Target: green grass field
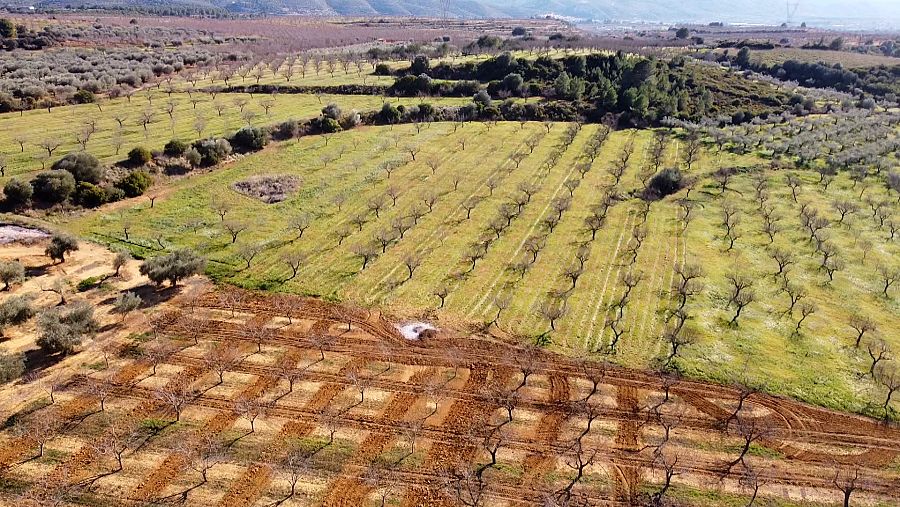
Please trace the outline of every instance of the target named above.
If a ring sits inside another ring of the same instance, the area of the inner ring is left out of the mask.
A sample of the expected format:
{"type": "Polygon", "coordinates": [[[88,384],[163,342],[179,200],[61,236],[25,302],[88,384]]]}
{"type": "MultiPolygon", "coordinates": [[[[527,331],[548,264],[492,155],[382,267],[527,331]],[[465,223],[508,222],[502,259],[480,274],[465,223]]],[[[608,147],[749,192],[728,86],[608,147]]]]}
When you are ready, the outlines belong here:
{"type": "MultiPolygon", "coordinates": [[[[859,191],[844,173],[824,192],[813,172],[796,172],[804,180],[798,196],[833,221],[828,234],[845,264],[830,283],[806,234],[782,172],[767,171],[770,199],[782,221],[774,243],[798,256],[789,280],[805,287],[816,308],[795,334],[799,311],[786,315],[788,300],[773,276],[776,270],[754,196],[754,179],[748,171],[735,177],[722,196],[709,174],[719,167],[769,166],[756,157],[706,151],[690,174],[702,178],[690,195],[696,217],[683,235],[676,195],[652,204],[646,222],[647,235],[631,269],[625,248],[639,219],[640,201],[628,193],[642,187],[639,176],[652,132],[614,131],[582,180],[576,167],[586,161],[583,148],[599,127],[587,124],[549,171],[544,161],[559,146],[567,125],[555,124],[548,134],[539,123],[464,124],[433,123],[418,133],[413,126],[365,127],[335,136],[328,144],[316,136],[275,145],[207,174],[180,180],[150,209],[147,199],[62,221],[62,226],[85,237],[147,255],[181,246],[194,247],[210,258],[208,272],[216,278],[242,286],[333,297],[368,306],[385,307],[401,316],[416,316],[439,306],[434,290],[445,284],[450,290],[440,317],[454,322],[489,323],[497,313],[496,301],[510,300],[497,325],[526,341],[549,336],[550,346],[567,354],[590,354],[632,367],[656,367],[669,350],[663,334],[672,303],[673,266],[686,262],[703,267],[703,291],[688,302],[689,324],[697,342],[684,347],[677,365],[691,376],[725,382],[742,382],[830,407],[879,414],[871,404],[882,401],[882,391],[865,374],[870,366],[865,349],[852,348],[856,333],[848,324],[854,313],[877,320],[878,334],[896,350],[900,345],[900,292],[895,288],[883,298],[876,265],[896,263],[900,250],[871,219],[865,207],[838,227],[831,201],[856,197],[859,191]],[[550,291],[570,286],[562,272],[575,261],[576,244],[591,238],[583,224],[589,210],[614,178],[606,170],[632,135],[637,147],[618,189],[626,199],[612,207],[606,223],[589,244],[590,256],[554,332],[536,309],[550,291]],[[525,183],[536,191],[471,272],[465,256],[470,245],[481,237],[502,203],[509,201],[525,183]],[[234,192],[229,185],[253,175],[299,175],[302,189],[285,202],[269,205],[234,192]],[[434,204],[400,239],[390,242],[364,270],[355,247],[367,244],[417,207],[426,211],[425,201],[433,194],[434,204]],[[603,354],[613,334],[606,325],[611,303],[623,293],[622,275],[631,270],[642,275],[624,312],[624,330],[615,354],[603,354]],[[736,326],[728,325],[734,310],[727,308],[729,272],[741,272],[754,281],[756,299],[744,311],[736,326]],[[546,245],[524,277],[508,269],[509,265],[525,257],[528,238],[544,231],[546,245]],[[543,229],[542,220],[553,213],[554,199],[569,195],[565,181],[581,180],[572,193],[572,203],[552,233],[543,229]],[[729,252],[722,224],[722,205],[727,202],[738,210],[740,237],[729,252]],[[399,197],[374,216],[368,204],[394,187],[399,197]],[[214,207],[227,208],[226,222],[247,227],[233,243],[214,207]],[[315,218],[300,240],[289,222],[300,212],[315,218]],[[283,257],[290,253],[305,253],[306,260],[295,279],[283,257]],[[529,151],[524,140],[542,135],[535,149],[516,167],[512,154],[529,151]],[[260,249],[248,269],[239,254],[254,246],[260,249]],[[463,203],[476,196],[482,198],[467,220],[463,203]],[[411,279],[404,261],[413,255],[421,260],[411,279]],[[403,161],[389,176],[380,168],[385,161],[403,161]],[[414,162],[404,149],[412,144],[421,148],[414,162]],[[336,233],[346,227],[350,235],[339,244],[336,233]],[[321,158],[330,154],[341,157],[325,166],[321,158]],[[862,244],[874,245],[863,263],[862,244]],[[355,216],[366,216],[363,224],[352,223],[355,216]],[[487,180],[499,182],[492,193],[487,180]]],[[[871,186],[867,195],[896,202],[882,187],[871,186]]],[[[681,146],[673,141],[666,155],[666,166],[673,165],[681,146]]]]}
{"type": "MultiPolygon", "coordinates": [[[[256,113],[250,121],[255,126],[269,125],[291,118],[301,120],[318,116],[323,106],[333,101],[344,110],[368,111],[381,108],[383,98],[376,96],[285,94],[279,96],[238,94],[218,94],[214,99],[210,94],[177,92],[170,95],[154,88],[136,93],[130,102],[125,98],[101,101],[100,107],[94,104],[76,105],[54,108],[49,112],[45,109],[0,115],[0,152],[7,160],[6,177],[0,177],[0,185],[13,176],[25,177],[40,170],[43,162],[47,167],[68,152],[82,150],[77,138],[90,123],[94,122],[96,128],[86,145],[86,150],[108,164],[123,160],[130,149],[136,146],[143,146],[149,149],[161,149],[165,143],[174,138],[190,141],[203,137],[228,135],[247,124],[236,101],[246,101],[244,111],[256,113]],[[60,144],[50,157],[41,145],[46,139],[60,144]],[[145,131],[141,123],[143,112],[152,112],[153,121],[145,131]],[[273,99],[275,103],[267,115],[261,104],[273,99]],[[206,124],[202,132],[195,129],[199,118],[206,124]],[[171,118],[168,114],[169,102],[175,106],[171,118]],[[220,116],[216,104],[224,106],[220,116]],[[116,118],[124,120],[121,129],[116,118]],[[116,143],[121,144],[116,155],[116,143]],[[198,99],[196,107],[191,98],[198,99]],[[18,143],[24,140],[24,148],[18,143]]],[[[455,105],[465,103],[466,99],[428,98],[434,105],[455,105]]],[[[418,104],[422,100],[389,98],[395,104],[418,104]]]]}
{"type": "MultiPolygon", "coordinates": [[[[788,60],[793,60],[806,63],[823,63],[827,65],[841,64],[844,68],[868,68],[882,65],[893,66],[900,63],[900,59],[887,56],[852,52],[794,48],[779,48],[768,50],[753,50],[752,59],[756,62],[768,66],[772,66],[783,63],[788,60]]],[[[733,50],[729,53],[733,54],[737,52],[733,50]]],[[[717,50],[718,53],[725,50],[717,50]]]]}

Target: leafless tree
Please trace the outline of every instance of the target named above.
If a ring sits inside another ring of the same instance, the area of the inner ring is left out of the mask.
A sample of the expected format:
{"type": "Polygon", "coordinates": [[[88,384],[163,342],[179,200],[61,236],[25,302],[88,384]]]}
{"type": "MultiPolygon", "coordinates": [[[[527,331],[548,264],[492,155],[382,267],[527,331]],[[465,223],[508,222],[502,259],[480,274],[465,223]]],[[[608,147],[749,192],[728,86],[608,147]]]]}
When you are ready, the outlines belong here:
{"type": "Polygon", "coordinates": [[[492,320],[488,324],[488,326],[495,325],[500,325],[498,323],[502,312],[510,307],[511,301],[511,295],[505,292],[495,296],[493,299],[493,304],[497,309],[497,313],[492,320]]]}
{"type": "Polygon", "coordinates": [[[678,462],[678,458],[677,454],[666,455],[665,453],[660,453],[655,462],[662,470],[664,479],[662,484],[658,490],[651,495],[651,505],[654,507],[661,507],[665,505],[664,500],[666,494],[671,487],[673,477],[678,474],[675,469],[678,462]]]}
{"type": "Polygon", "coordinates": [[[800,300],[806,297],[808,294],[807,290],[803,287],[789,282],[782,283],[781,291],[788,295],[790,303],[788,308],[785,310],[784,314],[793,316],[793,312],[800,300]]]}
{"type": "Polygon", "coordinates": [[[335,338],[329,335],[325,334],[313,334],[309,339],[312,344],[320,353],[319,358],[320,362],[325,360],[325,352],[331,345],[334,342],[335,338]]]}
{"type": "Polygon", "coordinates": [[[452,467],[448,467],[449,469],[443,479],[443,489],[453,498],[461,504],[467,507],[479,507],[484,505],[485,497],[485,491],[488,485],[483,475],[478,477],[474,470],[470,467],[468,463],[462,462],[452,467]]]}
{"type": "Polygon", "coordinates": [[[22,435],[26,440],[34,443],[38,446],[37,454],[33,459],[43,458],[46,443],[53,438],[54,434],[53,430],[56,423],[56,419],[53,415],[43,414],[30,417],[25,422],[19,422],[15,428],[16,433],[22,435]]]}
{"type": "Polygon", "coordinates": [[[380,218],[380,212],[384,209],[385,205],[385,200],[383,196],[379,195],[370,199],[367,203],[367,208],[377,217],[375,218],[380,218]]]}
{"type": "Polygon", "coordinates": [[[303,252],[289,250],[281,254],[282,260],[288,265],[291,270],[291,276],[286,280],[292,280],[297,277],[300,268],[308,256],[303,252]]]}
{"type": "Polygon", "coordinates": [[[61,146],[61,142],[56,139],[47,138],[43,140],[38,145],[47,152],[47,157],[52,157],[53,153],[61,146]]]}
{"type": "Polygon", "coordinates": [[[489,190],[489,196],[493,196],[493,191],[500,185],[500,181],[496,177],[492,176],[486,180],[485,184],[489,190]]]}
{"type": "Polygon", "coordinates": [[[362,260],[361,270],[365,270],[369,264],[377,255],[377,248],[372,243],[360,243],[351,247],[351,252],[362,260]]]}
{"type": "Polygon", "coordinates": [[[250,432],[251,434],[255,432],[255,423],[256,419],[265,413],[265,406],[256,399],[242,397],[234,402],[234,411],[238,416],[247,420],[250,425],[250,432]]]}
{"type": "Polygon", "coordinates": [[[677,310],[684,309],[689,298],[701,292],[702,290],[702,284],[699,279],[703,277],[703,270],[699,265],[688,263],[679,263],[674,266],[674,272],[678,277],[673,284],[674,291],[679,298],[677,310]]]}
{"type": "Polygon", "coordinates": [[[833,206],[840,216],[840,218],[837,223],[840,225],[842,224],[847,216],[853,214],[859,210],[859,206],[855,202],[847,200],[841,200],[833,203],[833,206]]]}
{"type": "Polygon", "coordinates": [[[375,242],[381,246],[381,252],[386,253],[387,247],[391,245],[397,238],[395,231],[392,229],[381,229],[376,232],[374,238],[375,242]]]}
{"type": "Polygon", "coordinates": [[[437,201],[438,197],[436,193],[431,191],[425,193],[422,197],[422,201],[428,209],[429,213],[433,211],[433,208],[437,201]]]}
{"type": "Polygon", "coordinates": [[[851,469],[842,466],[835,468],[835,475],[832,482],[835,487],[843,494],[843,507],[850,507],[850,500],[853,493],[858,489],[860,480],[859,473],[859,467],[855,466],[851,469]]]}
{"type": "Polygon", "coordinates": [[[209,349],[204,356],[204,361],[209,368],[217,373],[218,381],[216,385],[221,385],[224,381],[224,374],[228,369],[232,368],[241,361],[236,349],[226,344],[220,344],[209,349]]]}
{"type": "Polygon", "coordinates": [[[350,218],[350,223],[357,227],[357,232],[361,232],[363,228],[368,221],[366,213],[359,213],[350,218]]]}
{"type": "Polygon", "coordinates": [[[753,444],[766,437],[770,432],[769,428],[762,419],[749,417],[747,418],[739,417],[737,423],[737,428],[738,434],[743,442],[738,456],[733,460],[725,464],[723,468],[724,475],[730,474],[734,467],[740,463],[745,469],[748,465],[745,460],[746,456],[750,451],[753,444]]]}
{"type": "Polygon", "coordinates": [[[289,492],[284,500],[290,499],[297,495],[296,486],[302,476],[303,476],[310,470],[310,465],[306,456],[301,451],[291,451],[286,457],[283,462],[283,466],[288,472],[288,481],[290,488],[289,492]]]}
{"type": "Polygon", "coordinates": [[[251,321],[242,326],[241,333],[244,336],[252,342],[257,345],[257,354],[262,352],[261,348],[264,343],[268,343],[274,338],[275,334],[274,330],[261,323],[251,321]]]}
{"type": "Polygon", "coordinates": [[[900,280],[900,269],[890,267],[885,265],[881,265],[877,267],[877,272],[881,280],[882,286],[882,294],[884,297],[888,297],[888,291],[893,284],[900,280]]]}
{"type": "Polygon", "coordinates": [[[431,169],[432,175],[436,174],[437,169],[441,166],[441,160],[436,157],[429,157],[425,160],[425,164],[431,169]]]}
{"type": "Polygon", "coordinates": [[[884,416],[884,420],[887,421],[890,419],[891,409],[890,405],[893,396],[897,390],[900,390],[900,369],[892,362],[881,363],[874,369],[874,379],[886,389],[886,396],[883,404],[884,416]]]}
{"type": "Polygon", "coordinates": [[[439,309],[444,307],[446,299],[449,294],[449,288],[446,284],[442,284],[437,287],[432,294],[440,299],[440,304],[439,309]]]}
{"type": "Polygon", "coordinates": [[[770,251],[770,255],[774,261],[778,264],[778,271],[774,273],[774,277],[784,276],[791,265],[796,264],[796,256],[790,251],[776,247],[770,251]]]}
{"type": "MultiPolygon", "coordinates": [[[[187,449],[182,450],[186,455],[190,456],[190,462],[189,467],[201,475],[201,482],[190,489],[193,489],[207,483],[209,470],[225,460],[225,452],[217,442],[209,438],[193,452],[187,449]]],[[[186,492],[181,495],[185,496],[186,492]]]]}
{"type": "Polygon", "coordinates": [[[583,445],[580,438],[576,443],[574,447],[570,452],[570,456],[565,460],[565,464],[574,471],[568,483],[561,489],[557,493],[557,499],[565,504],[569,502],[573,495],[573,490],[583,479],[587,469],[593,464],[597,454],[597,449],[587,450],[583,445]]]}
{"type": "Polygon", "coordinates": [[[212,202],[211,207],[220,217],[220,221],[224,222],[226,215],[231,211],[233,206],[229,201],[222,199],[216,199],[212,202]]]}
{"type": "Polygon", "coordinates": [[[143,356],[151,365],[151,374],[147,376],[149,377],[156,375],[158,366],[163,363],[176,351],[176,347],[167,342],[157,340],[157,341],[144,349],[143,356]]]}
{"type": "Polygon", "coordinates": [[[421,151],[421,147],[417,145],[413,144],[408,144],[403,148],[411,157],[412,161],[416,161],[417,154],[421,151]]]}
{"type": "Polygon", "coordinates": [[[739,483],[742,489],[750,493],[750,498],[746,506],[747,507],[753,507],[759,495],[759,491],[764,484],[765,486],[765,481],[762,477],[757,469],[748,465],[745,469],[739,480],[739,483]]]}
{"type": "Polygon", "coordinates": [[[855,342],[855,347],[858,349],[863,338],[866,333],[874,333],[877,329],[877,325],[872,319],[855,312],[850,319],[849,325],[858,333],[855,342]]]}
{"type": "Polygon", "coordinates": [[[28,141],[28,138],[22,135],[17,135],[13,137],[14,142],[18,144],[20,147],[20,153],[24,153],[24,149],[25,145],[28,141]]]}
{"type": "Polygon", "coordinates": [[[246,221],[240,220],[227,220],[222,222],[222,225],[226,232],[226,233],[230,235],[232,240],[231,243],[234,244],[236,243],[238,235],[249,228],[249,226],[246,221]]]}
{"type": "Polygon", "coordinates": [[[408,275],[407,280],[413,279],[412,278],[415,270],[421,265],[422,261],[422,256],[416,252],[412,252],[405,255],[403,259],[403,262],[406,267],[408,271],[408,275]]]}
{"type": "Polygon", "coordinates": [[[255,243],[249,243],[240,246],[238,250],[238,255],[246,264],[246,269],[250,269],[253,259],[261,253],[264,249],[263,245],[255,243]]]}
{"type": "Polygon", "coordinates": [[[351,236],[352,233],[347,226],[343,226],[337,228],[333,233],[338,240],[337,245],[340,246],[345,239],[351,236]]]}
{"type": "Polygon", "coordinates": [[[154,391],[154,396],[172,409],[175,414],[175,422],[179,422],[183,407],[196,397],[197,393],[186,384],[177,383],[175,386],[160,388],[154,391]]]}

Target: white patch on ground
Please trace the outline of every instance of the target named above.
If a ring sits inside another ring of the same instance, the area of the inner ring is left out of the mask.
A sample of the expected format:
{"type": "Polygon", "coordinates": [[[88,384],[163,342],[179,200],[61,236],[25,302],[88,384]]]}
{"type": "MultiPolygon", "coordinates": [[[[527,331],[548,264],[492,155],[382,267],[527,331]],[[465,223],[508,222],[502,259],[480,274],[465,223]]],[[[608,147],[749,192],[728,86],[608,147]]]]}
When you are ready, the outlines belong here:
{"type": "Polygon", "coordinates": [[[27,228],[15,225],[0,225],[0,244],[6,244],[21,241],[28,241],[37,240],[49,237],[49,234],[43,231],[36,229],[27,228]]]}
{"type": "Polygon", "coordinates": [[[420,340],[423,333],[430,330],[437,331],[437,328],[427,323],[421,322],[413,322],[397,326],[397,328],[403,337],[409,340],[420,340]]]}

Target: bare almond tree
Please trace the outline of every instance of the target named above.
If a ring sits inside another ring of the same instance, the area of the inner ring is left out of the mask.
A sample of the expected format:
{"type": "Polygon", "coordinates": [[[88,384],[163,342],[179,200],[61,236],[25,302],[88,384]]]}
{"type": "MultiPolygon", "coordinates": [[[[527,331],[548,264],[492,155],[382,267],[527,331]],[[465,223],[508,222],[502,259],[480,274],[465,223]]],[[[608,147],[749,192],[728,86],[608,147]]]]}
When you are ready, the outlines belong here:
{"type": "Polygon", "coordinates": [[[286,281],[292,280],[296,278],[301,267],[307,258],[307,254],[299,251],[286,251],[281,254],[282,261],[287,264],[291,271],[291,275],[286,281]]]}
{"type": "Polygon", "coordinates": [[[221,345],[211,347],[204,356],[204,361],[209,368],[216,372],[218,380],[217,385],[221,385],[224,381],[224,374],[228,369],[232,368],[240,362],[239,352],[234,347],[227,344],[219,344],[221,345]]]}
{"type": "Polygon", "coordinates": [[[862,339],[866,333],[874,333],[877,329],[877,325],[873,320],[856,312],[854,312],[850,320],[849,325],[856,331],[857,335],[855,341],[855,347],[859,349],[862,339]]]}
{"type": "Polygon", "coordinates": [[[175,422],[180,421],[180,416],[185,405],[186,405],[197,396],[196,392],[188,386],[180,384],[174,386],[161,388],[154,391],[154,396],[172,409],[175,414],[175,422]]]}
{"type": "Polygon", "coordinates": [[[247,420],[250,425],[250,434],[255,433],[255,423],[256,419],[265,413],[265,407],[258,399],[246,398],[242,397],[234,402],[234,411],[238,416],[247,420]]]}
{"type": "Polygon", "coordinates": [[[848,468],[843,466],[835,468],[835,475],[832,481],[833,485],[842,493],[843,507],[850,507],[850,500],[853,493],[859,488],[861,482],[859,475],[859,466],[848,468]]]}

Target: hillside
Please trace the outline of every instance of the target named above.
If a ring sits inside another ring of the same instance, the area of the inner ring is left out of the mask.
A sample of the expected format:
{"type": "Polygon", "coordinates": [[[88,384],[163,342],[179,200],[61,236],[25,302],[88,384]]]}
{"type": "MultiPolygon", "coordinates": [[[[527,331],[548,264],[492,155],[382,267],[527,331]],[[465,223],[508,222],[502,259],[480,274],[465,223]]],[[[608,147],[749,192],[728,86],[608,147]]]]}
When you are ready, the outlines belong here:
{"type": "MultiPolygon", "coordinates": [[[[130,0],[126,2],[107,0],[45,0],[37,3],[18,0],[9,3],[13,5],[55,8],[97,6],[120,8],[130,5],[155,9],[187,6],[191,7],[214,8],[243,13],[331,15],[442,16],[445,4],[449,16],[465,18],[484,17],[527,17],[551,14],[582,19],[657,22],[702,22],[721,21],[739,23],[779,24],[786,19],[785,4],[779,0],[771,0],[726,2],[722,0],[698,0],[693,2],[640,0],[621,2],[609,0],[461,0],[452,2],[439,0],[175,0],[171,2],[156,0],[130,0]]],[[[849,3],[832,0],[822,0],[815,3],[801,2],[793,18],[797,22],[806,21],[816,25],[851,28],[900,27],[900,4],[887,0],[865,0],[849,3]]]]}

